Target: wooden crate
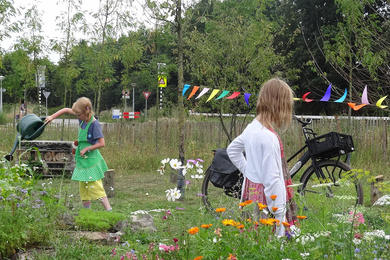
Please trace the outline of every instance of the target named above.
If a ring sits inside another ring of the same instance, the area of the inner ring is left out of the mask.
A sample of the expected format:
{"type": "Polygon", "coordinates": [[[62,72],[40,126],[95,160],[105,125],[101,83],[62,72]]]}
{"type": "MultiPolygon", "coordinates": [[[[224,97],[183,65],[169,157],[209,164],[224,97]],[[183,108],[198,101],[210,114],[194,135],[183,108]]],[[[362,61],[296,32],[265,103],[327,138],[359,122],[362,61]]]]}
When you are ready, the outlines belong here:
{"type": "Polygon", "coordinates": [[[46,165],[47,169],[42,166],[36,166],[38,171],[42,172],[44,176],[48,176],[59,175],[64,172],[70,175],[73,171],[75,167],[75,163],[74,154],[72,153],[73,147],[73,141],[29,141],[23,140],[17,150],[14,156],[15,162],[20,164],[23,163],[31,165],[39,164],[38,154],[36,149],[29,149],[35,147],[39,150],[42,159],[46,165]]]}

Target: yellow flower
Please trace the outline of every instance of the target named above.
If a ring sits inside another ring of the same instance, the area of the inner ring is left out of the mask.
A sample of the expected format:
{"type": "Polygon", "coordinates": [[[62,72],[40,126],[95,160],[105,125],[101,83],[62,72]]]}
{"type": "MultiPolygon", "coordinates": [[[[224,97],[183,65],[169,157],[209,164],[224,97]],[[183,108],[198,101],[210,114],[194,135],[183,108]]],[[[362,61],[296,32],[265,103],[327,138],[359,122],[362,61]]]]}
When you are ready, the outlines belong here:
{"type": "Polygon", "coordinates": [[[202,224],[201,227],[206,229],[212,226],[212,224],[202,224]]]}
{"type": "Polygon", "coordinates": [[[272,200],[275,200],[277,197],[277,195],[272,195],[270,196],[272,200]]]}
{"type": "Polygon", "coordinates": [[[232,226],[236,226],[238,224],[232,219],[226,219],[222,221],[222,224],[226,226],[230,226],[228,225],[232,226]]]}
{"type": "Polygon", "coordinates": [[[260,210],[262,210],[266,208],[267,206],[267,205],[260,203],[258,203],[258,206],[260,210]]]}
{"type": "Polygon", "coordinates": [[[203,259],[203,256],[198,256],[193,259],[195,260],[199,260],[203,259]]]}
{"type": "Polygon", "coordinates": [[[298,214],[297,218],[300,219],[306,219],[308,217],[304,216],[299,216],[298,214]]]}
{"type": "Polygon", "coordinates": [[[218,208],[214,210],[217,212],[218,213],[226,211],[226,208],[218,208]]]}
{"type": "Polygon", "coordinates": [[[194,227],[188,230],[189,235],[190,234],[193,235],[199,232],[199,228],[198,227],[194,227]]]}

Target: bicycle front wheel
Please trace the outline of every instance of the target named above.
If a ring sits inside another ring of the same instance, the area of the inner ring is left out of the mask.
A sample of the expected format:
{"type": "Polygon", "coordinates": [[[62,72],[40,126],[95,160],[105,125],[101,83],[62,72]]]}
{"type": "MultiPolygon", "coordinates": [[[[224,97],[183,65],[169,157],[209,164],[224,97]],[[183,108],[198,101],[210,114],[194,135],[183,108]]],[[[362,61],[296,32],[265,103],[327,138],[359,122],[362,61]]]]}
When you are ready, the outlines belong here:
{"type": "Polygon", "coordinates": [[[324,209],[327,204],[334,209],[335,208],[346,209],[344,208],[358,204],[363,204],[363,190],[362,185],[358,179],[350,166],[340,161],[328,160],[318,162],[319,174],[322,175],[318,177],[312,165],[305,171],[301,178],[301,186],[298,190],[301,197],[300,203],[303,208],[312,211],[324,209]]]}
{"type": "Polygon", "coordinates": [[[219,187],[216,186],[211,182],[212,172],[210,169],[206,169],[205,175],[202,186],[202,200],[204,205],[209,212],[214,213],[216,208],[226,208],[228,212],[236,212],[239,208],[239,200],[241,196],[241,190],[243,179],[241,172],[239,179],[235,185],[231,188],[219,187]]]}

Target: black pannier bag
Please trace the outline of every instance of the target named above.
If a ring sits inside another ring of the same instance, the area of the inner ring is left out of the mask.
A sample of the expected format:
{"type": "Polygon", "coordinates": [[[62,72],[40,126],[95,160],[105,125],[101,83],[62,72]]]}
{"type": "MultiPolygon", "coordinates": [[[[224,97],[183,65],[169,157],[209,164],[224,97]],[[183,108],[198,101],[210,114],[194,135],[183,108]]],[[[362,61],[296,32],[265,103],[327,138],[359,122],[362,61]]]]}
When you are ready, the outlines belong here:
{"type": "Polygon", "coordinates": [[[220,148],[216,150],[212,163],[209,168],[211,172],[209,181],[210,180],[215,187],[224,188],[228,189],[233,187],[238,181],[240,177],[240,172],[234,165],[230,160],[227,154],[226,148],[220,148]]]}

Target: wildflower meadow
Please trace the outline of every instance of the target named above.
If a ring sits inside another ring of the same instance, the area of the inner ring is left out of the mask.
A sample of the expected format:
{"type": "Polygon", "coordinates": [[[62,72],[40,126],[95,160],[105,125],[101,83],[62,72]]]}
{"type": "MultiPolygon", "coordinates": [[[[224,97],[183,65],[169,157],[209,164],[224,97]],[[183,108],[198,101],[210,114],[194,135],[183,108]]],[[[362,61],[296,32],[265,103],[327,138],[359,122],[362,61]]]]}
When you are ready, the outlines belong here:
{"type": "MultiPolygon", "coordinates": [[[[363,205],[356,205],[356,199],[341,196],[330,198],[318,198],[310,203],[298,194],[299,178],[293,180],[291,187],[295,190],[295,200],[298,206],[298,220],[294,225],[275,219],[269,213],[273,206],[230,198],[221,200],[213,210],[206,208],[203,204],[202,184],[206,170],[212,159],[211,149],[201,149],[191,142],[187,153],[190,158],[183,163],[175,157],[176,150],[172,149],[153,152],[154,147],[120,147],[108,137],[105,148],[101,151],[109,166],[115,169],[115,196],[109,199],[114,211],[105,212],[98,201],[93,201],[91,210],[83,209],[78,192],[78,183],[71,180],[65,172],[49,178],[45,177],[30,164],[18,164],[2,160],[0,170],[0,259],[14,259],[21,254],[27,254],[30,259],[146,259],[150,260],[185,259],[347,259],[390,259],[390,185],[385,181],[381,187],[382,196],[373,204],[370,200],[370,190],[375,169],[361,169],[370,163],[352,158],[352,165],[357,165],[355,171],[364,188],[365,196],[363,205]],[[115,233],[115,238],[111,243],[92,241],[77,234],[85,232],[111,233],[118,221],[128,221],[134,216],[151,215],[156,231],[133,231],[127,226],[120,233],[115,233]],[[284,236],[275,236],[275,230],[282,227],[286,230],[284,236]],[[262,213],[257,219],[252,214],[254,207],[258,207],[262,213]],[[65,222],[63,216],[74,215],[74,220],[65,222]]],[[[321,185],[313,183],[314,188],[322,189],[321,185]]]]}

